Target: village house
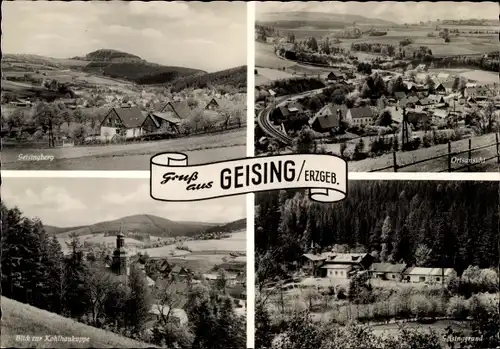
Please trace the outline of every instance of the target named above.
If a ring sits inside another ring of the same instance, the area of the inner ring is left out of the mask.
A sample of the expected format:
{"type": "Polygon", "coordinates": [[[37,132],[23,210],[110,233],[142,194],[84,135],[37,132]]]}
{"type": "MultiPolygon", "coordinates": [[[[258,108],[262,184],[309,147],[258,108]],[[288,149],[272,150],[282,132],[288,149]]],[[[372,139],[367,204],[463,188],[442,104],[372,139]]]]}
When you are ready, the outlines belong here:
{"type": "Polygon", "coordinates": [[[170,276],[172,278],[182,280],[187,278],[191,278],[192,274],[188,269],[183,267],[179,265],[176,265],[171,269],[169,277],[170,276]]]}
{"type": "Polygon", "coordinates": [[[369,254],[365,253],[338,253],[330,256],[326,259],[320,269],[321,270],[320,275],[324,277],[350,279],[357,271],[364,271],[368,270],[373,261],[373,257],[369,254]]]}
{"type": "Polygon", "coordinates": [[[174,101],[172,102],[170,101],[158,111],[161,113],[164,113],[170,115],[168,116],[174,118],[179,119],[185,119],[189,118],[190,114],[190,109],[186,102],[178,101],[174,101]]]}
{"type": "Polygon", "coordinates": [[[286,119],[293,115],[295,115],[303,111],[303,108],[301,104],[297,103],[290,103],[289,105],[283,106],[278,107],[274,114],[278,119],[286,119]]]}
{"type": "Polygon", "coordinates": [[[417,267],[413,267],[406,270],[403,274],[403,280],[407,282],[416,283],[440,283],[449,281],[450,278],[456,276],[457,274],[455,270],[451,268],[429,268],[417,267]]]}
{"type": "Polygon", "coordinates": [[[206,110],[217,110],[220,106],[218,102],[217,102],[215,98],[212,98],[207,104],[205,107],[206,110]]]}
{"type": "Polygon", "coordinates": [[[347,111],[346,115],[346,119],[350,124],[354,126],[369,125],[373,124],[374,120],[373,119],[374,115],[372,109],[367,106],[364,107],[352,108],[347,111]]]}
{"type": "Polygon", "coordinates": [[[178,118],[172,113],[150,112],[146,118],[141,126],[145,134],[160,133],[179,133],[179,128],[182,120],[178,118]]]}
{"type": "Polygon", "coordinates": [[[316,277],[319,277],[321,273],[320,267],[322,266],[328,257],[334,254],[330,252],[328,253],[323,253],[319,254],[307,253],[302,255],[300,263],[302,271],[309,275],[316,277]]]}
{"type": "Polygon", "coordinates": [[[111,108],[102,121],[100,125],[100,137],[109,140],[117,135],[127,138],[132,138],[140,136],[144,133],[142,127],[142,125],[147,117],[147,113],[136,107],[121,107],[119,108],[111,108]]]}
{"type": "Polygon", "coordinates": [[[403,277],[403,273],[406,268],[406,264],[379,263],[373,263],[370,267],[369,271],[372,278],[376,278],[386,280],[401,281],[403,277]]]}
{"type": "Polygon", "coordinates": [[[151,329],[155,326],[156,322],[161,320],[162,317],[168,319],[169,323],[172,323],[178,326],[182,326],[188,324],[188,318],[187,314],[184,310],[180,308],[176,308],[172,309],[166,305],[153,304],[150,308],[149,315],[149,322],[145,325],[146,329],[151,329]]]}
{"type": "Polygon", "coordinates": [[[315,131],[320,132],[326,132],[340,127],[340,122],[344,119],[345,121],[348,108],[344,105],[335,105],[330,103],[326,105],[317,112],[314,117],[309,120],[309,124],[315,131]]]}
{"type": "Polygon", "coordinates": [[[339,72],[330,72],[327,76],[327,82],[331,83],[335,83],[340,82],[346,80],[345,75],[339,72]]]}
{"type": "Polygon", "coordinates": [[[464,91],[464,97],[468,98],[469,97],[474,97],[479,99],[482,98],[486,98],[489,96],[490,92],[488,88],[484,86],[476,86],[478,87],[474,87],[466,88],[464,91]]]}

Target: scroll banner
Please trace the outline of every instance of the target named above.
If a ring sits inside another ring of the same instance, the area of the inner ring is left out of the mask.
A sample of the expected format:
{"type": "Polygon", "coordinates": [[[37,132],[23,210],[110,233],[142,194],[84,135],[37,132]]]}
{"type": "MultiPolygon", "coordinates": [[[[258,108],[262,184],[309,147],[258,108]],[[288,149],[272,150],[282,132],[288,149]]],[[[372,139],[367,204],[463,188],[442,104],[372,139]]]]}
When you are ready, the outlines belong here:
{"type": "Polygon", "coordinates": [[[251,157],[197,165],[192,166],[188,165],[188,156],[181,153],[161,153],[151,157],[151,197],[156,200],[174,202],[184,202],[206,200],[263,191],[305,188],[310,189],[310,197],[313,201],[328,203],[342,200],[346,197],[347,189],[347,162],[338,156],[326,154],[296,154],[261,157],[251,157]]]}

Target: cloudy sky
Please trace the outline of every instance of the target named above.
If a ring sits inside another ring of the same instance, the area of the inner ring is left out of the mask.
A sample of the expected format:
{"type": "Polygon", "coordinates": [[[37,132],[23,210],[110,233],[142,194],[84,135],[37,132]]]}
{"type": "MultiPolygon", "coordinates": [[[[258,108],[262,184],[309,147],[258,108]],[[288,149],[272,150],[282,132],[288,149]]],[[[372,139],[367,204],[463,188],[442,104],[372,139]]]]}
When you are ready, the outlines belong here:
{"type": "Polygon", "coordinates": [[[266,12],[280,12],[301,11],[331,13],[359,15],[372,18],[376,18],[401,23],[411,23],[415,22],[442,19],[462,19],[475,18],[498,19],[499,13],[499,7],[498,3],[492,2],[455,2],[441,1],[436,3],[428,2],[391,2],[387,1],[379,2],[338,2],[332,1],[323,3],[314,1],[308,2],[294,2],[261,2],[256,4],[256,17],[258,20],[258,14],[266,12]]]}
{"type": "Polygon", "coordinates": [[[94,50],[105,48],[121,50],[134,54],[154,63],[183,66],[205,70],[211,72],[246,64],[246,2],[214,2],[210,3],[196,2],[165,2],[161,1],[145,2],[140,1],[128,2],[117,1],[105,2],[98,1],[86,2],[74,1],[70,2],[50,1],[2,1],[2,53],[16,53],[35,54],[59,58],[66,58],[84,55],[94,50]]]}
{"type": "Polygon", "coordinates": [[[17,206],[25,216],[41,218],[44,224],[62,227],[67,227],[91,224],[120,218],[131,215],[142,214],[149,214],[176,221],[196,221],[222,223],[241,219],[246,217],[246,205],[245,196],[239,196],[195,202],[183,203],[170,203],[153,200],[150,196],[149,179],[62,179],[38,178],[34,179],[26,178],[2,178],[2,200],[9,208],[17,206]]]}

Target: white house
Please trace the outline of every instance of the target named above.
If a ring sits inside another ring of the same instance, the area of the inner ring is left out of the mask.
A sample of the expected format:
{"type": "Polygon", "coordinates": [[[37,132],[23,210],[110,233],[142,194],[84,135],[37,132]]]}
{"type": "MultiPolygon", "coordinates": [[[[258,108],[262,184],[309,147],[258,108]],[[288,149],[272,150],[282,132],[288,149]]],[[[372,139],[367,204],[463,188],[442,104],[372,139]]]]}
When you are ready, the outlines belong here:
{"type": "Polygon", "coordinates": [[[374,114],[371,108],[367,106],[364,107],[352,108],[348,110],[346,116],[346,120],[353,126],[370,125],[374,122],[373,118],[374,114]]]}
{"type": "Polygon", "coordinates": [[[353,269],[352,265],[342,264],[326,264],[321,267],[321,268],[326,270],[326,277],[331,278],[337,278],[348,279],[350,274],[351,273],[353,269]]]}
{"type": "Polygon", "coordinates": [[[136,107],[122,107],[118,108],[111,108],[104,118],[100,125],[100,136],[105,139],[110,140],[117,135],[127,138],[132,138],[140,136],[144,134],[142,126],[147,117],[147,113],[136,107]]]}
{"type": "Polygon", "coordinates": [[[429,268],[417,267],[413,267],[406,270],[403,274],[403,279],[408,282],[417,283],[437,283],[446,282],[452,277],[457,275],[456,271],[451,268],[429,268]]]}

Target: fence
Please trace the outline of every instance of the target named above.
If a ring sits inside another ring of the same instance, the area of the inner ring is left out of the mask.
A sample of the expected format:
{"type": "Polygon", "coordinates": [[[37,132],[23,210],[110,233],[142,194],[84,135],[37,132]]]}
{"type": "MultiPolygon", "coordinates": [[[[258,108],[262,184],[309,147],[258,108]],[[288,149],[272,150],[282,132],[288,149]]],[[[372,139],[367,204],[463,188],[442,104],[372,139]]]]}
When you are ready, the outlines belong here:
{"type": "Polygon", "coordinates": [[[446,154],[436,156],[416,161],[411,163],[401,164],[397,164],[397,156],[395,150],[393,153],[393,164],[388,166],[368,171],[371,172],[378,172],[392,169],[395,173],[400,169],[436,160],[444,158],[447,158],[447,168],[437,172],[454,172],[464,170],[471,171],[473,166],[486,163],[486,162],[496,158],[499,165],[500,165],[500,149],[499,134],[495,133],[495,142],[490,144],[485,145],[474,148],[472,148],[472,139],[468,139],[468,149],[461,151],[452,151],[452,145],[451,141],[448,141],[448,150],[446,154]],[[484,159],[479,163],[474,162],[472,158],[472,152],[489,148],[496,147],[496,155],[491,156],[484,159]],[[467,160],[465,165],[458,167],[452,167],[453,158],[462,154],[467,154],[467,160]]]}

